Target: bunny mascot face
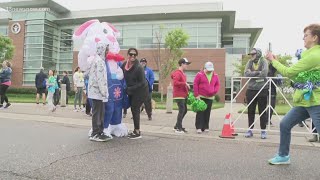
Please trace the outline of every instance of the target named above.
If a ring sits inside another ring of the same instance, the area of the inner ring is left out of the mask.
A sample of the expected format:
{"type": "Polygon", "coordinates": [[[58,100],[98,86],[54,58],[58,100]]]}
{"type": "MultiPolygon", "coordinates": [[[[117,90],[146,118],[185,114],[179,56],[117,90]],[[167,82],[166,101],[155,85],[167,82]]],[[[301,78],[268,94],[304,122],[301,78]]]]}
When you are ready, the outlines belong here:
{"type": "MultiPolygon", "coordinates": [[[[106,72],[107,76],[109,97],[108,98],[108,102],[105,102],[105,109],[104,130],[105,135],[114,135],[118,137],[126,136],[128,134],[128,130],[126,126],[122,122],[122,109],[124,96],[123,77],[123,72],[120,66],[120,61],[124,60],[124,57],[119,54],[120,48],[117,38],[120,37],[120,33],[112,24],[105,22],[100,23],[99,20],[94,19],[86,22],[79,26],[75,31],[73,35],[74,46],[79,48],[78,61],[79,67],[85,71],[87,71],[92,61],[97,54],[96,50],[97,48],[97,43],[101,41],[109,45],[109,52],[106,56],[106,72]]],[[[91,131],[88,133],[91,134],[91,131]]]]}

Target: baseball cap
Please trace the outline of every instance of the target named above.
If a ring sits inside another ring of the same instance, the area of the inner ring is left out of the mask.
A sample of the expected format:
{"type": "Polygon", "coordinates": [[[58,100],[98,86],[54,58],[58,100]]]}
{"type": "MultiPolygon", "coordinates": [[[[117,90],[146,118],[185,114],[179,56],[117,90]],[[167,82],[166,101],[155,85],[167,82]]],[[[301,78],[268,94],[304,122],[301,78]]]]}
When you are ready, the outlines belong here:
{"type": "Polygon", "coordinates": [[[179,60],[178,63],[179,65],[183,64],[187,64],[188,65],[192,63],[188,61],[187,58],[183,58],[179,60]]]}
{"type": "Polygon", "coordinates": [[[146,58],[143,58],[139,61],[142,62],[146,62],[147,64],[147,62],[146,58]]]}
{"type": "Polygon", "coordinates": [[[209,71],[213,71],[214,70],[214,66],[212,62],[206,62],[205,65],[205,69],[209,71]]]}

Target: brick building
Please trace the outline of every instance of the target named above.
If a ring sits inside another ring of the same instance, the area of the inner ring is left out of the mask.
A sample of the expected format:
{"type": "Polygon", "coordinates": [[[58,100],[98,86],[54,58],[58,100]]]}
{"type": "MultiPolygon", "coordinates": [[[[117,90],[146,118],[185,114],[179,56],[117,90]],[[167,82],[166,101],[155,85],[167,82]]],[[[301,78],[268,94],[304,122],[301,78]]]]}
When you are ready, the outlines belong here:
{"type": "MultiPolygon", "coordinates": [[[[251,28],[249,21],[235,21],[235,11],[223,11],[223,4],[219,2],[213,3],[199,4],[196,0],[191,4],[174,4],[170,5],[156,4],[152,6],[140,6],[134,7],[91,10],[73,11],[52,0],[11,0],[13,1],[0,3],[0,7],[8,11],[0,11],[0,34],[8,36],[12,39],[16,49],[14,57],[12,61],[14,65],[13,70],[14,75],[12,81],[14,87],[27,87],[34,86],[34,78],[40,67],[47,69],[57,69],[60,75],[65,70],[72,74],[72,70],[77,66],[77,56],[78,52],[73,49],[72,34],[74,29],[85,21],[92,19],[98,19],[102,22],[110,22],[121,32],[121,36],[118,40],[122,49],[121,53],[125,56],[127,48],[136,47],[139,51],[139,58],[144,57],[148,59],[148,65],[155,70],[156,82],[158,81],[158,72],[155,53],[158,44],[155,36],[155,32],[159,31],[160,26],[164,26],[164,34],[173,28],[180,27],[184,29],[190,36],[188,46],[184,48],[185,56],[192,62],[187,72],[188,81],[192,83],[195,75],[202,67],[207,60],[213,61],[215,66],[215,71],[219,74],[221,83],[221,89],[219,95],[222,101],[226,101],[230,100],[231,90],[231,77],[234,71],[233,63],[237,61],[241,60],[242,55],[247,53],[254,45],[263,28],[251,28]]],[[[241,82],[234,82],[234,87],[240,87],[241,82]]],[[[163,47],[163,41],[160,46],[163,47]]]]}

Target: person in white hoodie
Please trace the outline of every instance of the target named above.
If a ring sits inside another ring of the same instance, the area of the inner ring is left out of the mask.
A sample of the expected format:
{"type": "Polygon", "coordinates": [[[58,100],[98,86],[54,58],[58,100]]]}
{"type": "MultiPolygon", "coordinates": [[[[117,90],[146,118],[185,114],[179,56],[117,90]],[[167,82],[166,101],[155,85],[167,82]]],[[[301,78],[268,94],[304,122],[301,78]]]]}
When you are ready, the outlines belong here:
{"type": "Polygon", "coordinates": [[[92,99],[92,131],[91,135],[89,139],[93,141],[106,141],[112,139],[112,137],[108,136],[103,133],[104,127],[104,102],[107,102],[109,94],[108,93],[107,75],[106,70],[105,58],[105,54],[108,53],[108,45],[103,42],[97,42],[97,53],[91,63],[89,71],[88,94],[88,98],[92,99]]]}

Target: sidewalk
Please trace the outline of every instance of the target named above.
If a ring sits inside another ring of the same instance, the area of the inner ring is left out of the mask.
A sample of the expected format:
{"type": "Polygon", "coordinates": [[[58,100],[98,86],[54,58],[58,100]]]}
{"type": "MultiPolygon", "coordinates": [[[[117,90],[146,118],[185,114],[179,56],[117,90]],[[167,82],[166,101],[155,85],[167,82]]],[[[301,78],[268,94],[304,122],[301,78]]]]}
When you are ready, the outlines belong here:
{"type": "MultiPolygon", "coordinates": [[[[179,136],[185,136],[199,138],[207,138],[220,139],[221,130],[223,126],[225,115],[230,112],[230,104],[226,103],[225,108],[216,109],[211,111],[210,127],[211,133],[196,134],[195,125],[194,127],[196,113],[190,111],[187,113],[183,122],[183,126],[188,130],[188,134],[178,134],[174,133],[173,128],[175,124],[178,111],[174,110],[172,114],[167,114],[165,110],[156,109],[153,113],[153,121],[147,121],[147,115],[143,113],[141,115],[141,132],[179,136]]],[[[59,123],[71,125],[84,126],[90,128],[91,124],[91,117],[87,116],[84,112],[73,112],[73,106],[69,105],[68,107],[58,107],[56,112],[50,112],[47,106],[32,104],[27,104],[19,103],[17,104],[12,104],[12,107],[0,110],[0,117],[5,117],[10,119],[27,120],[45,122],[59,123]]],[[[236,131],[239,135],[233,140],[240,141],[279,144],[279,124],[280,120],[274,115],[272,121],[275,126],[269,127],[268,138],[264,140],[260,139],[260,132],[254,132],[254,137],[245,139],[243,135],[246,130],[248,122],[247,121],[247,114],[239,115],[238,111],[245,107],[241,104],[233,104],[232,120],[234,121],[238,119],[235,123],[235,128],[243,128],[242,130],[236,129],[236,131]]],[[[310,137],[306,128],[297,126],[292,130],[299,133],[292,133],[292,144],[296,145],[311,146],[315,146],[320,147],[320,143],[310,143],[306,141],[310,137]]],[[[128,111],[128,115],[123,120],[131,131],[133,127],[130,109],[128,111]]],[[[259,128],[259,119],[254,127],[259,128]]]]}

